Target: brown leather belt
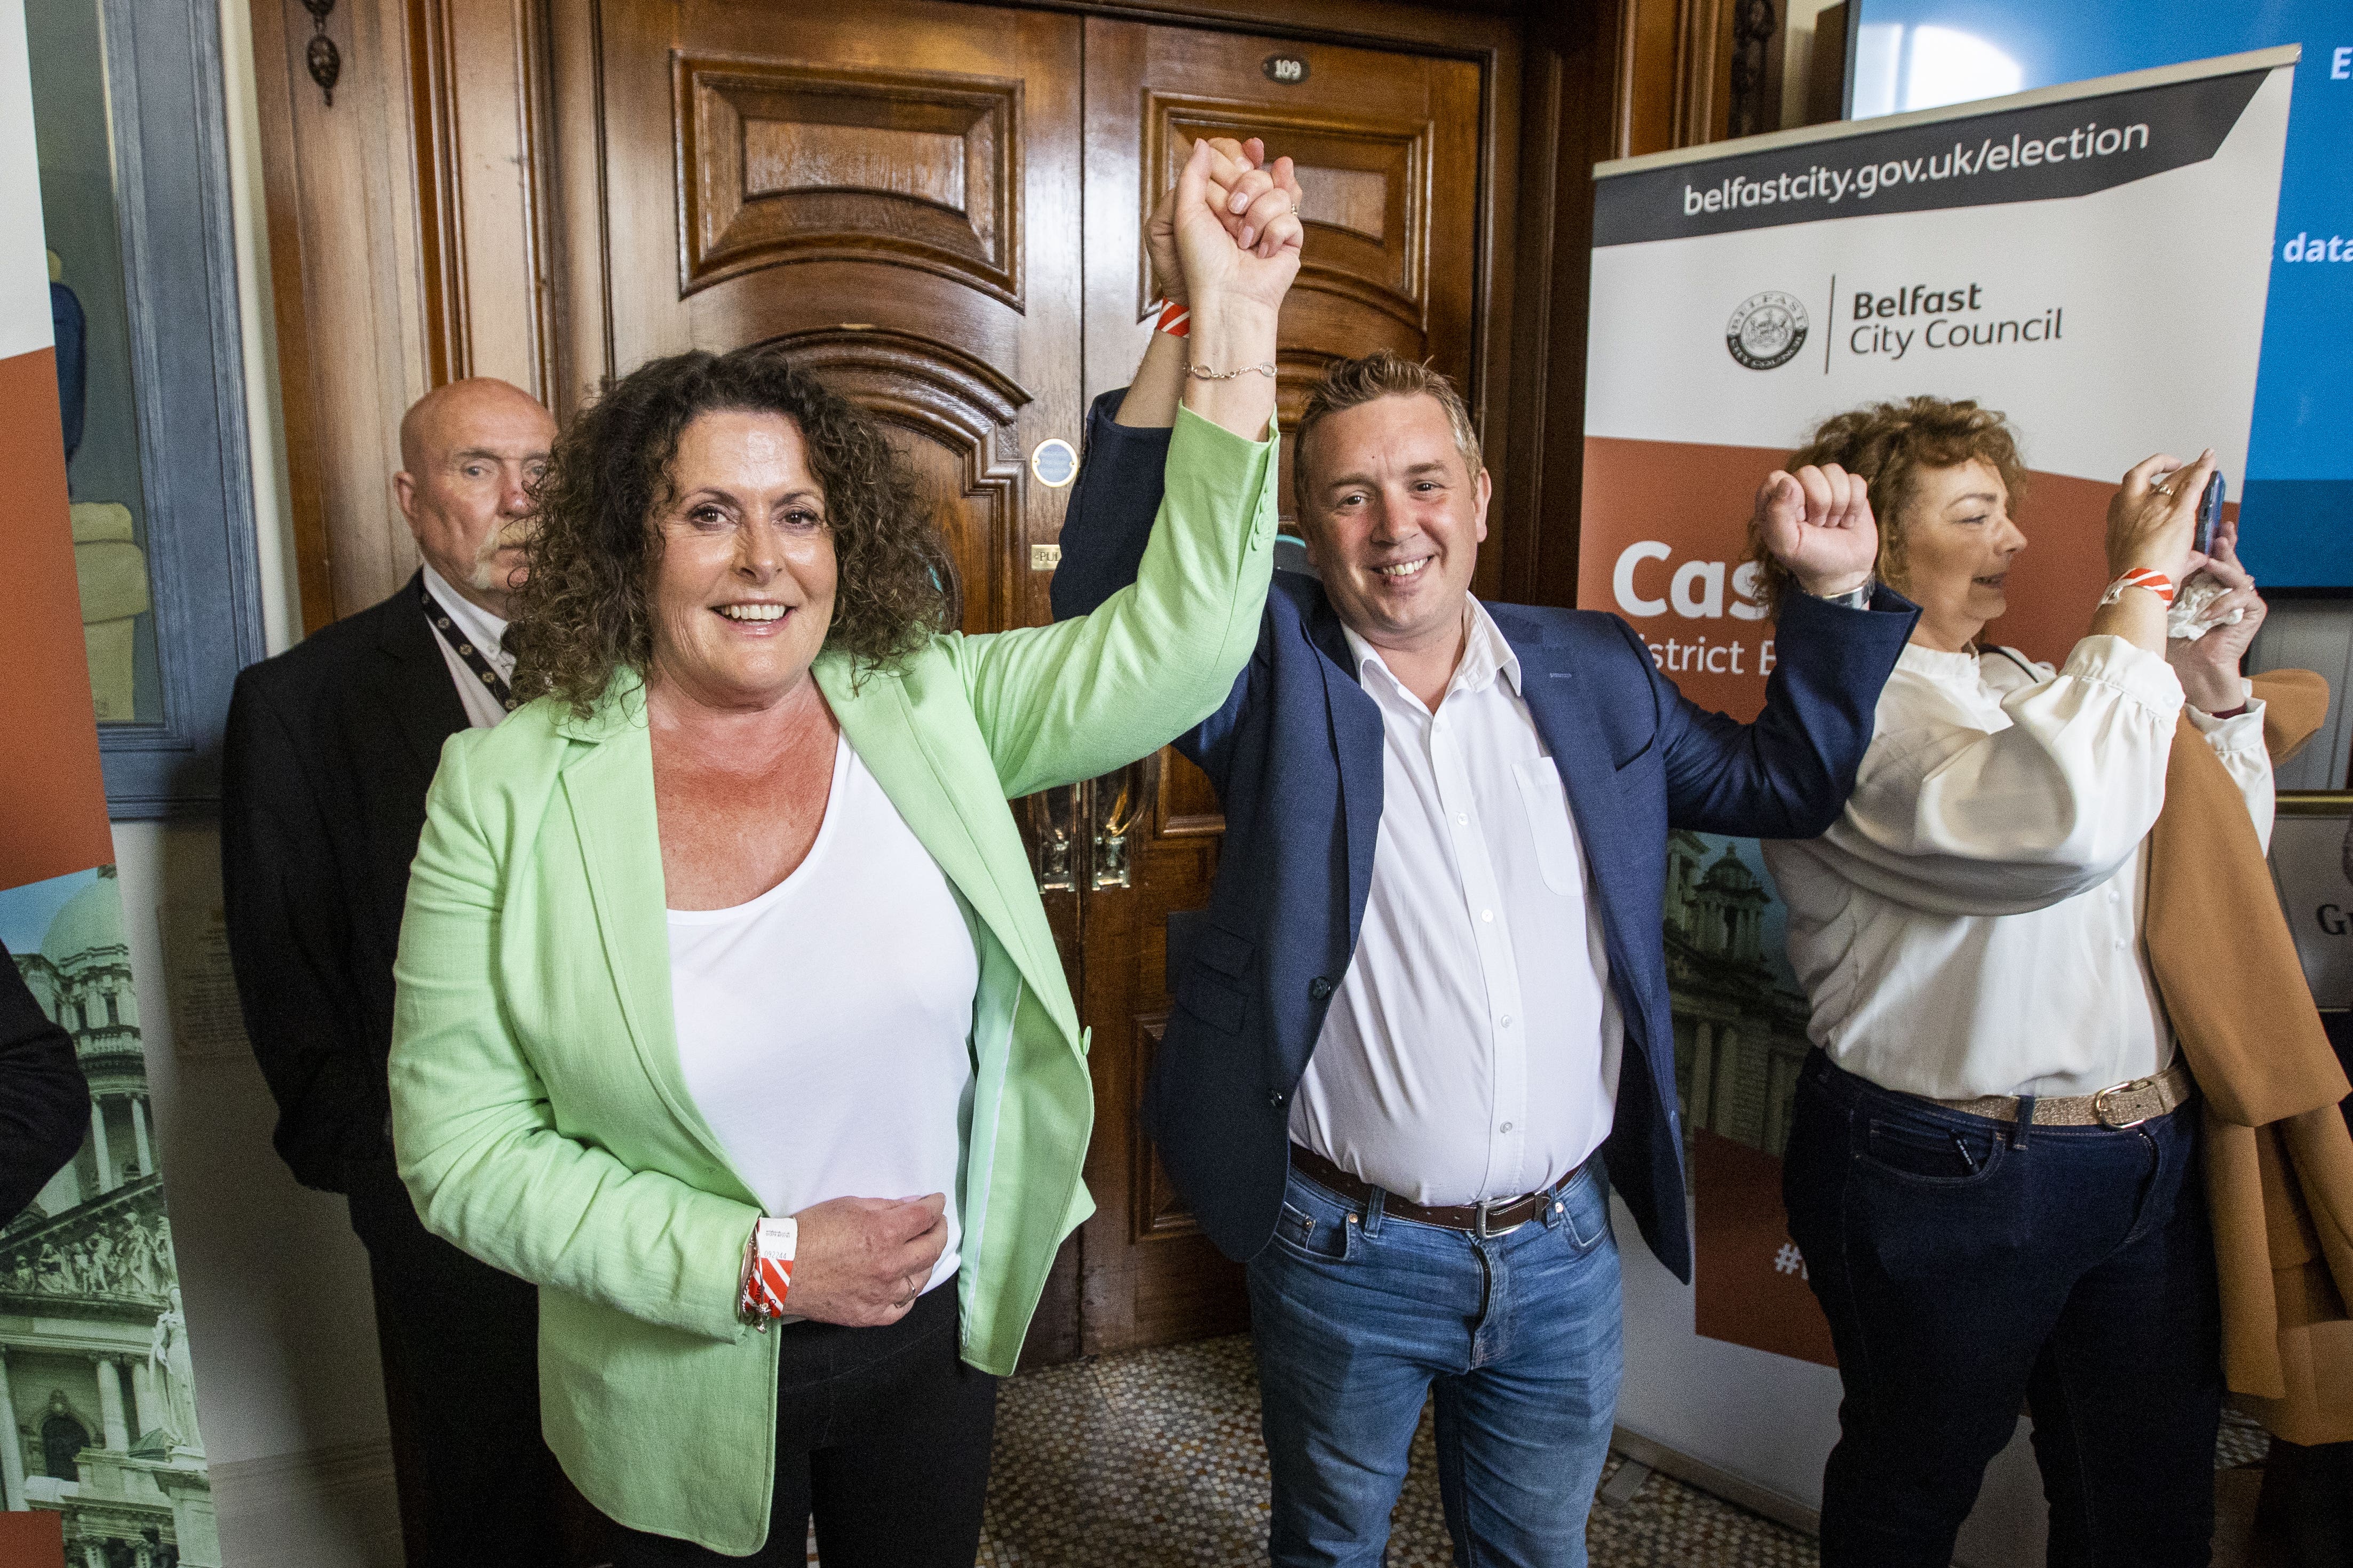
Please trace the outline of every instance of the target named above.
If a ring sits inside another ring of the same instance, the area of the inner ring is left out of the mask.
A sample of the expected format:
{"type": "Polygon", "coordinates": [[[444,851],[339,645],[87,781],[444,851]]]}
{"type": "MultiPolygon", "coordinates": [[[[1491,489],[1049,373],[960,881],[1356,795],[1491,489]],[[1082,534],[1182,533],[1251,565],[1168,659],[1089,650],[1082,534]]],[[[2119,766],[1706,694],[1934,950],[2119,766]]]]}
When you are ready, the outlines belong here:
{"type": "MultiPolygon", "coordinates": [[[[1501,1236],[1538,1216],[1558,1191],[1576,1178],[1575,1169],[1550,1188],[1507,1199],[1488,1199],[1475,1205],[1435,1206],[1419,1205],[1384,1192],[1383,1214],[1418,1223],[1465,1231],[1483,1238],[1501,1236]]],[[[1289,1144],[1291,1166],[1304,1175],[1338,1194],[1358,1204],[1369,1203],[1375,1187],[1303,1146],[1289,1144]]]]}
{"type": "MultiPolygon", "coordinates": [[[[2125,1129],[2168,1113],[2189,1101],[2196,1089],[2187,1067],[2179,1060],[2163,1073],[2115,1085],[2089,1096],[2040,1097],[2033,1100],[2030,1125],[2091,1126],[2125,1129]]],[[[1962,1113],[2015,1124],[2021,1101],[2018,1097],[1989,1096],[1963,1100],[1930,1100],[1930,1103],[1962,1113]]]]}

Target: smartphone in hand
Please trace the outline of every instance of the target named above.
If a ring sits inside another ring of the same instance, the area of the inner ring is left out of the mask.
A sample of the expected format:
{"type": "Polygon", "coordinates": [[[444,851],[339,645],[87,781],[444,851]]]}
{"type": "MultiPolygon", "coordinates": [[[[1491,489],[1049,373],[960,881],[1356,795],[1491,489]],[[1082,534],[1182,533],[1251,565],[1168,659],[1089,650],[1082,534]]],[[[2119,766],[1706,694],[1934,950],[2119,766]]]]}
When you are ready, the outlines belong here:
{"type": "Polygon", "coordinates": [[[2211,475],[2203,490],[2197,509],[2192,547],[2199,554],[2211,554],[2215,535],[2221,518],[2221,511],[2227,486],[2220,470],[2211,475]]]}

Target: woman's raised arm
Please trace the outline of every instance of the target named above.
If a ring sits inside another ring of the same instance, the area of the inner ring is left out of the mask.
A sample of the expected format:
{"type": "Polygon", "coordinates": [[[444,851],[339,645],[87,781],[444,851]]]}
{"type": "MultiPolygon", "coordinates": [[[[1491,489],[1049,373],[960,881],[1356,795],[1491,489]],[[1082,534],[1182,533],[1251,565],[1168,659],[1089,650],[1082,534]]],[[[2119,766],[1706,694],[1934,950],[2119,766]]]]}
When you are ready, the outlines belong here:
{"type": "Polygon", "coordinates": [[[1198,142],[1177,184],[1175,222],[1192,313],[1189,370],[1168,458],[1166,491],[1136,581],[1083,618],[962,641],[957,651],[973,706],[1008,797],[1107,772],[1149,752],[1207,717],[1224,701],[1257,640],[1277,520],[1274,359],[1277,313],[1298,267],[1301,225],[1284,192],[1252,190],[1237,230],[1209,205],[1211,149],[1198,142]]]}

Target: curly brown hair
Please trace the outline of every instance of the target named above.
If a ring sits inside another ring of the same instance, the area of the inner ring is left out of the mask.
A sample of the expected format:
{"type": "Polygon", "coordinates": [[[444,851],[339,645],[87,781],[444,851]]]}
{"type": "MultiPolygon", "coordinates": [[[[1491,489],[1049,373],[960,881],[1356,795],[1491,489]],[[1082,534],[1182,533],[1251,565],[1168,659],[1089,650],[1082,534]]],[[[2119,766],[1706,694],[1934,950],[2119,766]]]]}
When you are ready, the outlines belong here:
{"type": "MultiPolygon", "coordinates": [[[[1838,414],[1822,422],[1808,444],[1788,456],[1786,469],[1834,463],[1864,479],[1880,540],[1876,570],[1879,580],[1900,592],[1906,591],[1906,531],[1903,511],[1919,471],[1953,467],[1977,458],[1997,471],[2014,508],[2026,491],[2027,476],[2015,435],[2003,414],[1971,402],[1917,395],[1902,401],[1870,405],[1838,414]]],[[[1791,580],[1788,570],[1765,549],[1759,528],[1752,518],[1748,540],[1749,558],[1760,566],[1759,595],[1768,612],[1777,612],[1791,580]]]]}
{"type": "Polygon", "coordinates": [[[701,415],[722,411],[775,413],[795,421],[806,446],[810,470],[821,485],[838,568],[837,594],[825,647],[851,654],[865,668],[890,666],[950,626],[954,569],[909,468],[874,420],[772,347],[754,346],[720,354],[694,352],[651,361],[612,383],[559,434],[534,492],[538,521],[528,549],[528,577],[517,596],[520,641],[519,696],[554,695],[586,718],[620,668],[645,671],[653,654],[649,596],[663,547],[656,519],[675,496],[670,470],[683,430],[701,415]]]}

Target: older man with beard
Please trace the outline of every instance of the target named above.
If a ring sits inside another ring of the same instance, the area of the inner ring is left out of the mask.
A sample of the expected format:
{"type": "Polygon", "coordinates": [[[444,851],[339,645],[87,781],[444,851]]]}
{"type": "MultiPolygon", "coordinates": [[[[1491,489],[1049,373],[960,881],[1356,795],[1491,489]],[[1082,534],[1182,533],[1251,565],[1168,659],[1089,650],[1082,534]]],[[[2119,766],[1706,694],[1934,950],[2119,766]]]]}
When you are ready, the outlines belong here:
{"type": "Polygon", "coordinates": [[[502,647],[532,509],[529,488],[545,464],[555,424],[537,400],[505,382],[478,377],[436,388],[404,416],[395,494],[423,560],[419,570],[390,597],[241,674],[227,731],[222,847],[230,944],[248,1031],[280,1110],[275,1146],[304,1185],[346,1194],[354,1228],[367,1247],[387,1340],[406,1371],[426,1506],[427,1564],[554,1563],[562,1535],[549,1507],[562,1482],[539,1432],[535,1291],[425,1231],[394,1168],[386,1073],[394,1000],[393,967],[407,884],[443,741],[461,730],[496,726],[512,705],[512,655],[502,647]]]}

